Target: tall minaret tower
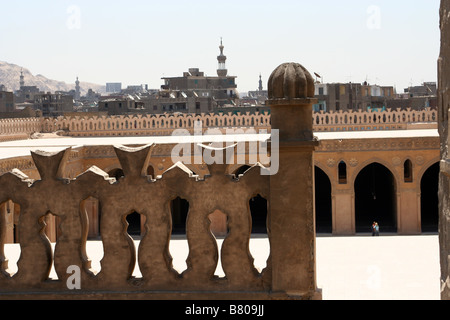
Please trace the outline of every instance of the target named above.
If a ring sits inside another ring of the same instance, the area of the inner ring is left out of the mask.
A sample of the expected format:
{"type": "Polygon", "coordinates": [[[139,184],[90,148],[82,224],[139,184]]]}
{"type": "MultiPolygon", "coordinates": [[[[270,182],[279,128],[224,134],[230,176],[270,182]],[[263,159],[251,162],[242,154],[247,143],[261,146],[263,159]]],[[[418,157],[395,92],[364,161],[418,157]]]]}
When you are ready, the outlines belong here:
{"type": "Polygon", "coordinates": [[[22,90],[22,89],[25,85],[23,71],[23,69],[21,69],[20,82],[20,90],[22,90]]]}
{"type": "Polygon", "coordinates": [[[219,77],[226,77],[227,75],[226,62],[227,58],[223,53],[224,47],[222,42],[222,38],[221,37],[220,50],[220,55],[217,57],[218,61],[218,68],[217,73],[219,77]]]}
{"type": "Polygon", "coordinates": [[[260,92],[263,91],[263,86],[262,77],[260,73],[259,80],[259,88],[258,88],[260,92]]]}
{"type": "Polygon", "coordinates": [[[80,83],[78,77],[77,78],[75,84],[76,84],[75,89],[75,100],[79,100],[81,96],[80,89],[80,83]]]}

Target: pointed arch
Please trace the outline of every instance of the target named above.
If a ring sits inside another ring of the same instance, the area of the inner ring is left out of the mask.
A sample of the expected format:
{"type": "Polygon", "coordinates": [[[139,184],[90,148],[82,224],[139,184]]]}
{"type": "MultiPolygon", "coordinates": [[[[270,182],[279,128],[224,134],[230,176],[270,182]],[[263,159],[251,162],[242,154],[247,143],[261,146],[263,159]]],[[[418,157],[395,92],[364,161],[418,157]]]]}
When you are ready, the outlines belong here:
{"type": "Polygon", "coordinates": [[[398,223],[397,200],[397,181],[392,171],[381,163],[377,162],[372,162],[364,167],[359,172],[354,182],[355,206],[355,225],[357,233],[370,232],[370,226],[375,221],[379,223],[383,231],[388,232],[397,232],[398,223]]]}
{"type": "Polygon", "coordinates": [[[326,172],[316,165],[315,168],[315,208],[316,228],[316,232],[321,233],[331,233],[333,228],[332,209],[332,186],[330,178],[326,172]]]}
{"type": "Polygon", "coordinates": [[[439,185],[440,163],[436,162],[428,167],[423,174],[420,181],[421,195],[420,199],[421,205],[421,226],[422,232],[437,232],[439,225],[439,200],[438,195],[439,185]]]}

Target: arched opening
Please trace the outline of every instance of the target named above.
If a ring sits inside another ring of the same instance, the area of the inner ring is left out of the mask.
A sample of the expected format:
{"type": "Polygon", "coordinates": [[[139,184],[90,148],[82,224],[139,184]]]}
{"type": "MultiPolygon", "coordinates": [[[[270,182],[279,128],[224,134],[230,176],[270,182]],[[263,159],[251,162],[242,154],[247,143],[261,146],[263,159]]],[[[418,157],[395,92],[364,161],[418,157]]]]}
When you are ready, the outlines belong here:
{"type": "Polygon", "coordinates": [[[394,175],[386,167],[378,163],[373,163],[362,170],[358,175],[355,182],[355,222],[356,232],[370,232],[372,223],[375,221],[380,225],[381,232],[397,232],[396,188],[394,175]]]}
{"type": "Polygon", "coordinates": [[[316,226],[316,233],[332,233],[332,189],[330,180],[328,176],[321,168],[315,167],[315,204],[316,226]]]}
{"type": "Polygon", "coordinates": [[[228,216],[219,210],[215,210],[215,211],[207,216],[210,221],[210,230],[214,237],[215,238],[218,250],[218,259],[216,269],[214,275],[218,278],[225,278],[225,273],[222,267],[221,256],[221,252],[224,239],[227,237],[229,232],[228,227],[228,216]]]}
{"type": "Polygon", "coordinates": [[[345,162],[343,161],[341,161],[338,166],[338,176],[339,184],[347,184],[347,166],[345,162]]]}
{"type": "Polygon", "coordinates": [[[127,240],[131,250],[135,250],[132,253],[132,259],[130,262],[130,267],[132,267],[132,271],[130,275],[133,278],[141,278],[142,276],[139,265],[139,248],[140,242],[145,235],[145,230],[146,216],[134,210],[130,210],[129,213],[122,216],[122,222],[124,227],[123,231],[127,233],[127,240]]]}
{"type": "Polygon", "coordinates": [[[84,247],[82,247],[82,255],[90,262],[85,264],[86,271],[94,275],[98,274],[101,270],[101,265],[100,261],[103,259],[104,253],[104,249],[100,234],[100,221],[101,217],[100,210],[100,201],[96,198],[91,196],[81,201],[80,208],[82,215],[83,235],[85,243],[84,247]]]}
{"type": "Polygon", "coordinates": [[[127,231],[130,236],[139,237],[142,235],[143,225],[144,225],[143,216],[134,210],[133,212],[126,216],[126,220],[128,224],[128,226],[127,231]]]}
{"type": "Polygon", "coordinates": [[[115,178],[117,179],[115,180],[119,180],[119,179],[124,177],[124,173],[122,169],[118,168],[111,170],[108,174],[110,177],[115,178]]]}
{"type": "Polygon", "coordinates": [[[151,176],[153,180],[154,178],[155,180],[155,171],[152,165],[149,165],[147,168],[147,176],[151,176]]]}
{"type": "Polygon", "coordinates": [[[173,259],[173,266],[176,271],[181,274],[187,269],[187,265],[186,261],[189,255],[189,247],[187,241],[184,241],[186,233],[187,218],[189,211],[189,202],[186,200],[178,197],[170,201],[170,206],[172,222],[172,230],[170,244],[170,249],[171,255],[173,259]]]}
{"type": "Polygon", "coordinates": [[[172,235],[186,235],[186,228],[187,218],[189,210],[189,202],[186,200],[179,197],[171,201],[170,206],[172,218],[172,235]]]}
{"type": "Polygon", "coordinates": [[[47,257],[51,259],[51,266],[49,275],[48,280],[58,280],[58,276],[55,268],[54,261],[56,242],[58,238],[57,232],[60,228],[61,218],[49,211],[45,215],[39,218],[38,222],[42,228],[41,231],[41,238],[46,241],[46,246],[51,249],[51,257],[47,257]]]}
{"type": "Polygon", "coordinates": [[[217,238],[225,238],[228,234],[229,230],[228,229],[228,216],[221,211],[219,210],[215,210],[214,212],[208,215],[208,219],[210,220],[210,230],[213,235],[217,238]]]}
{"type": "Polygon", "coordinates": [[[407,183],[412,183],[413,181],[413,169],[411,159],[410,161],[409,159],[405,161],[404,166],[404,182],[407,183]]]}
{"type": "Polygon", "coordinates": [[[256,270],[261,273],[266,268],[268,259],[270,254],[270,244],[268,236],[267,220],[268,214],[268,201],[259,194],[249,200],[249,204],[252,222],[252,230],[249,244],[249,248],[256,270]],[[263,250],[260,248],[265,248],[268,250],[263,250]]]}
{"type": "Polygon", "coordinates": [[[438,195],[440,166],[438,162],[429,168],[424,174],[421,181],[421,222],[422,232],[437,232],[439,224],[439,200],[438,195]]]}
{"type": "Polygon", "coordinates": [[[258,195],[250,199],[249,203],[252,220],[252,234],[267,234],[267,221],[268,205],[267,200],[258,194],[258,195]]]}

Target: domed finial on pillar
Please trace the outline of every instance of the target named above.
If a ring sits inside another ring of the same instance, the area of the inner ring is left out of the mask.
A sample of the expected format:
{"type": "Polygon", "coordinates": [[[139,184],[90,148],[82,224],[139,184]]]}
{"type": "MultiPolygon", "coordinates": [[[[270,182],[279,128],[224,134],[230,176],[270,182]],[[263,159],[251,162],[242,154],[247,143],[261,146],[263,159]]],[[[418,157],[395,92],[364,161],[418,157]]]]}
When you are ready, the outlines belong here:
{"type": "Polygon", "coordinates": [[[301,65],[297,63],[283,63],[273,71],[268,82],[268,99],[267,104],[271,106],[272,124],[272,129],[280,129],[280,139],[287,141],[313,141],[312,113],[312,105],[318,101],[315,98],[315,87],[314,80],[310,73],[301,65]]]}
{"type": "Polygon", "coordinates": [[[314,98],[315,87],[314,84],[314,80],[310,73],[301,65],[297,63],[284,63],[274,70],[269,79],[268,86],[268,92],[269,100],[286,100],[303,99],[314,98]]]}

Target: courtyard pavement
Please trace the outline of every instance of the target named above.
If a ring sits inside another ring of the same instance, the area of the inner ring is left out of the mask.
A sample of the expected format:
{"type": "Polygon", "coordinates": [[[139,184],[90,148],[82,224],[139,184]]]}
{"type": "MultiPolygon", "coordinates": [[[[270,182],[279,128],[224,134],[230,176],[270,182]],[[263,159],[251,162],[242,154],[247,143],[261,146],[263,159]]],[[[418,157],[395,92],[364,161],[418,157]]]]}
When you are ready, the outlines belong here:
{"type": "MultiPolygon", "coordinates": [[[[322,292],[324,300],[440,300],[440,292],[439,244],[437,235],[407,236],[383,235],[379,237],[363,236],[345,237],[317,236],[317,283],[322,292]]],[[[186,268],[185,262],[188,252],[187,241],[182,239],[173,239],[170,244],[170,251],[173,258],[174,268],[181,272],[186,268]]],[[[250,250],[255,260],[255,266],[260,269],[264,268],[269,252],[268,238],[257,238],[251,240],[250,250]]],[[[100,241],[89,241],[87,251],[94,269],[99,270],[100,266],[99,262],[103,255],[103,249],[100,241]]],[[[10,263],[10,271],[17,271],[16,263],[20,254],[20,245],[5,245],[5,253],[10,263]]],[[[217,276],[224,276],[220,263],[216,271],[217,276]]],[[[139,277],[141,272],[137,268],[133,275],[139,277]]],[[[53,269],[50,277],[56,277],[53,269]]],[[[218,240],[219,248],[222,241],[218,240]]],[[[136,241],[137,248],[140,241],[136,241]]]]}

